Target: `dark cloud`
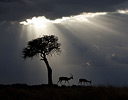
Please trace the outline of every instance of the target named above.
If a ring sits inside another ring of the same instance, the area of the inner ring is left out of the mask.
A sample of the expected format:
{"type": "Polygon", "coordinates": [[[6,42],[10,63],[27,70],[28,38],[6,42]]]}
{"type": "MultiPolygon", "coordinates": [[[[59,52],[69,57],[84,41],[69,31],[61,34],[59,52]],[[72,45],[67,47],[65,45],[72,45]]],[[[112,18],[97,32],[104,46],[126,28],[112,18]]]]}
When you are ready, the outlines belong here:
{"type": "Polygon", "coordinates": [[[9,22],[12,21],[23,20],[23,19],[35,16],[44,15],[50,18],[55,18],[80,13],[84,11],[113,11],[116,5],[120,6],[127,0],[119,0],[115,1],[109,0],[96,0],[95,2],[91,0],[59,0],[52,0],[54,1],[46,0],[9,0],[0,0],[0,35],[1,33],[0,40],[0,84],[6,83],[4,84],[13,83],[18,83],[16,82],[31,84],[42,84],[47,83],[47,71],[44,63],[37,58],[32,60],[28,59],[25,61],[22,59],[21,54],[22,49],[25,47],[28,41],[35,38],[39,36],[35,34],[38,33],[49,32],[45,34],[54,34],[58,36],[61,43],[62,52],[61,55],[57,56],[48,57],[50,64],[53,69],[53,80],[55,84],[58,80],[58,77],[63,75],[64,76],[69,76],[69,73],[73,73],[74,77],[74,81],[73,84],[77,83],[77,79],[81,77],[86,78],[93,80],[93,84],[108,84],[127,85],[128,81],[126,80],[128,71],[127,63],[128,55],[128,33],[127,27],[128,21],[128,15],[117,14],[113,13],[113,14],[110,13],[106,15],[94,17],[95,18],[89,18],[90,23],[84,21],[80,22],[75,21],[75,22],[66,21],[61,23],[55,24],[52,23],[52,25],[47,27],[44,31],[37,31],[28,26],[23,26],[16,22],[9,22]]]}
{"type": "Polygon", "coordinates": [[[0,3],[4,3],[2,4],[7,3],[5,4],[10,3],[16,3],[14,2],[21,3],[25,3],[24,0],[0,0],[0,3]]]}
{"type": "Polygon", "coordinates": [[[121,57],[117,56],[114,56],[110,59],[112,60],[116,62],[116,63],[123,64],[128,64],[128,56],[121,57]]]}
{"type": "Polygon", "coordinates": [[[42,15],[52,19],[64,16],[68,16],[81,13],[83,12],[87,12],[106,11],[112,11],[118,8],[115,6],[123,3],[127,0],[118,0],[114,1],[110,0],[85,0],[87,1],[83,0],[35,0],[37,1],[33,0],[0,0],[0,19],[3,20],[21,20],[35,16],[40,16],[42,15]]]}
{"type": "Polygon", "coordinates": [[[12,2],[19,1],[23,1],[21,0],[0,0],[0,2],[12,2]]]}

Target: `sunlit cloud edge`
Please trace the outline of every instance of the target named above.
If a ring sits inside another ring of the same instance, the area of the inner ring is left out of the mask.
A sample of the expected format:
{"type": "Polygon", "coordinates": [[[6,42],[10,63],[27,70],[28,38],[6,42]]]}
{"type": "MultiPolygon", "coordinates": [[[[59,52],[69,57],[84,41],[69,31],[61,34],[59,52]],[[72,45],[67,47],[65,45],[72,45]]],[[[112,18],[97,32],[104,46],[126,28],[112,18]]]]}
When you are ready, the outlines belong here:
{"type": "Polygon", "coordinates": [[[51,23],[55,24],[59,23],[68,22],[66,21],[71,22],[84,22],[82,21],[89,23],[88,17],[89,18],[95,18],[97,16],[107,15],[109,13],[109,14],[113,13],[111,14],[115,13],[124,14],[128,14],[128,9],[124,9],[126,10],[118,10],[114,12],[95,12],[96,13],[92,12],[94,13],[90,12],[88,13],[84,12],[78,15],[68,16],[70,17],[64,17],[53,20],[48,19],[44,16],[42,16],[34,17],[30,19],[26,19],[25,21],[21,21],[20,24],[27,25],[32,25],[36,27],[38,27],[45,28],[46,26],[46,24],[51,23]]]}
{"type": "Polygon", "coordinates": [[[117,10],[117,13],[124,14],[128,14],[128,9],[124,10],[117,10]]]}
{"type": "Polygon", "coordinates": [[[84,21],[89,22],[88,18],[92,18],[96,16],[105,15],[107,14],[107,12],[103,12],[89,13],[84,12],[78,15],[74,15],[69,17],[63,17],[58,19],[52,20],[48,19],[44,16],[42,16],[34,17],[30,19],[26,19],[26,21],[21,21],[20,24],[27,25],[33,25],[38,27],[39,26],[45,27],[45,24],[48,23],[61,23],[67,21],[72,22],[76,22],[76,21],[80,22],[84,21]]]}

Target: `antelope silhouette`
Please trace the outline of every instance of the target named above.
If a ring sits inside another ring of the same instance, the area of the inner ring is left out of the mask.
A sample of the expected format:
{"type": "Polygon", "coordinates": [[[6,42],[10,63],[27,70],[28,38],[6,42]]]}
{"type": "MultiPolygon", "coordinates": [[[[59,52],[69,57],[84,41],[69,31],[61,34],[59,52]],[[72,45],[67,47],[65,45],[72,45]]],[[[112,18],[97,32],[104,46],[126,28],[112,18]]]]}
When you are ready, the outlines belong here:
{"type": "Polygon", "coordinates": [[[73,79],[73,75],[71,73],[70,75],[72,76],[68,77],[59,77],[59,81],[58,80],[57,84],[60,83],[62,86],[62,81],[65,81],[65,85],[66,83],[67,82],[70,86],[69,80],[73,79]]]}
{"type": "Polygon", "coordinates": [[[83,82],[85,86],[85,82],[88,86],[87,82],[88,84],[89,82],[91,86],[92,81],[86,80],[88,79],[81,79],[83,78],[79,79],[78,85],[79,84],[81,84],[81,86],[83,82]]]}

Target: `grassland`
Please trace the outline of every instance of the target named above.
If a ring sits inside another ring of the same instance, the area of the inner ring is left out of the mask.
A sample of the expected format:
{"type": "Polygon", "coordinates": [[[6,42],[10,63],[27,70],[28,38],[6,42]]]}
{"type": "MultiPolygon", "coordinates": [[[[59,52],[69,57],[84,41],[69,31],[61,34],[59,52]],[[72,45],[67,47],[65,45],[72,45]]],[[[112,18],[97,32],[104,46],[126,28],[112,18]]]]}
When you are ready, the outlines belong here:
{"type": "Polygon", "coordinates": [[[88,86],[82,87],[83,86],[78,86],[64,87],[66,86],[58,87],[57,85],[51,86],[44,85],[34,86],[30,86],[23,84],[16,84],[14,85],[0,85],[0,100],[128,100],[128,88],[126,87],[120,87],[106,86],[108,87],[102,86],[88,86]]]}

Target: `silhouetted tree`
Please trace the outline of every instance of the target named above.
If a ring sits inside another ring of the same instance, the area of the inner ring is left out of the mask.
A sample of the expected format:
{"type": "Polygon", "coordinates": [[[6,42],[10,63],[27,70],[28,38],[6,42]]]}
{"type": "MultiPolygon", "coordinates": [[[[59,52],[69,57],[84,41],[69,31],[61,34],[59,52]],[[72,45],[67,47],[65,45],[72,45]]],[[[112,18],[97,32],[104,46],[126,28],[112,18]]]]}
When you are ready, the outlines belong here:
{"type": "Polygon", "coordinates": [[[44,35],[44,36],[33,40],[29,41],[27,47],[24,48],[22,52],[23,56],[24,59],[29,58],[33,58],[35,56],[39,56],[41,57],[41,61],[42,59],[45,63],[47,68],[48,74],[48,84],[51,85],[53,84],[52,79],[52,70],[49,64],[46,56],[48,55],[52,56],[52,54],[61,52],[60,47],[60,45],[62,44],[58,43],[58,37],[57,37],[53,35],[44,35]]]}

